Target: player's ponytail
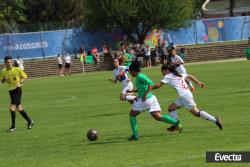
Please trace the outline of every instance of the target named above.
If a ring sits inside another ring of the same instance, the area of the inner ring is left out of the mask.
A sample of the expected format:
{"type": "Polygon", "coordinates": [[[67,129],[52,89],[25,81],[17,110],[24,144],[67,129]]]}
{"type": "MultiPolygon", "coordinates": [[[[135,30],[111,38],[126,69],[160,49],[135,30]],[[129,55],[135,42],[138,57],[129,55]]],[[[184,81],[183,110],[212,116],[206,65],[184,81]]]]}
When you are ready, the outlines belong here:
{"type": "Polygon", "coordinates": [[[182,75],[177,72],[175,68],[172,64],[166,63],[168,64],[165,64],[160,68],[165,71],[166,70],[168,70],[172,73],[177,76],[182,77],[182,75]]]}

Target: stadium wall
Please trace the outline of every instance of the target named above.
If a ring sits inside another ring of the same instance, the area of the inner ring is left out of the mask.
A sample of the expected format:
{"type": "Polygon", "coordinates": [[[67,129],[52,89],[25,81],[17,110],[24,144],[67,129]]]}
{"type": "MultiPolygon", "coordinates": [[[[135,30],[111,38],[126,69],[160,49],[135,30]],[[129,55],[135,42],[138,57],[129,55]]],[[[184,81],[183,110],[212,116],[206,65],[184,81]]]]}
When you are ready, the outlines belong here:
{"type": "MultiPolygon", "coordinates": [[[[185,62],[201,62],[215,60],[231,59],[238,58],[243,58],[244,56],[244,49],[248,47],[247,41],[243,41],[245,42],[236,42],[229,44],[224,44],[220,43],[214,44],[210,44],[196,45],[187,47],[187,57],[185,58],[185,62]]],[[[46,59],[32,60],[26,60],[24,65],[25,69],[25,71],[29,76],[30,77],[37,77],[53,75],[57,75],[58,73],[58,67],[56,58],[44,58],[46,59]]],[[[99,71],[104,70],[110,70],[113,68],[112,65],[112,60],[106,60],[105,62],[102,56],[97,64],[89,64],[85,65],[85,72],[99,71]]],[[[80,63],[79,59],[77,59],[73,58],[72,63],[72,73],[82,73],[82,67],[80,63]]],[[[1,69],[5,66],[2,64],[0,64],[1,69]]]]}

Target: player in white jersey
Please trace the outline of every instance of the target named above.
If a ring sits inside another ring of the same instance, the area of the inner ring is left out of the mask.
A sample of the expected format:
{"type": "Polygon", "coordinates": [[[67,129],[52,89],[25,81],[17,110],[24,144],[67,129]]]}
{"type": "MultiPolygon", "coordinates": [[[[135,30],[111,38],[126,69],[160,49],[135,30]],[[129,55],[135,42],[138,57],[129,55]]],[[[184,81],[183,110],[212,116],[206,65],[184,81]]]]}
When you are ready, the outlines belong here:
{"type": "MultiPolygon", "coordinates": [[[[170,53],[171,58],[171,62],[175,67],[177,72],[182,75],[183,74],[187,74],[187,72],[183,64],[184,64],[184,62],[182,58],[176,54],[176,50],[175,48],[171,48],[170,53]]],[[[191,81],[187,79],[186,81],[188,84],[190,88],[191,92],[194,92],[195,91],[195,87],[193,86],[191,81]]]]}
{"type": "MultiPolygon", "coordinates": [[[[160,82],[154,85],[153,89],[156,89],[160,87],[165,84],[167,84],[176,89],[177,93],[178,93],[179,97],[176,101],[169,106],[168,109],[170,113],[170,116],[176,119],[178,119],[176,109],[183,107],[184,107],[190,111],[194,116],[199,117],[212,122],[215,123],[222,131],[222,123],[220,118],[219,117],[215,117],[211,115],[204,111],[198,109],[194,100],[192,94],[188,88],[188,86],[185,80],[186,77],[196,83],[199,87],[204,87],[204,83],[198,81],[195,77],[191,75],[185,74],[180,75],[172,64],[166,64],[162,66],[161,71],[164,77],[163,78],[160,82]]],[[[174,131],[179,129],[175,126],[171,126],[171,127],[167,129],[170,131],[174,131]]]]}
{"type": "Polygon", "coordinates": [[[114,59],[113,62],[113,64],[115,68],[113,71],[113,78],[110,78],[108,79],[114,83],[120,82],[122,86],[122,91],[120,95],[120,100],[123,101],[127,100],[127,101],[131,102],[137,97],[132,94],[127,94],[128,89],[129,91],[133,90],[133,85],[129,77],[128,76],[128,67],[124,66],[120,66],[119,64],[119,60],[118,59],[114,59]]]}

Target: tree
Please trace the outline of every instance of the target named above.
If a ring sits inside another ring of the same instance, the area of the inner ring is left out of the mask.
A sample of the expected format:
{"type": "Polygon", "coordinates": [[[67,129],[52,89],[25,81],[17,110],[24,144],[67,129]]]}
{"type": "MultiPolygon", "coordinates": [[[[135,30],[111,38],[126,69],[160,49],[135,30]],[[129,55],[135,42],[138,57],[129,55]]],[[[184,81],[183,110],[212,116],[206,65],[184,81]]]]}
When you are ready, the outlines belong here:
{"type": "Polygon", "coordinates": [[[144,40],[147,33],[154,28],[171,30],[180,28],[189,25],[188,20],[194,17],[193,12],[193,0],[188,0],[183,3],[183,0],[97,0],[85,0],[85,9],[84,22],[87,29],[94,30],[106,30],[111,31],[118,28],[123,29],[129,36],[132,33],[136,33],[141,44],[144,40]]]}
{"type": "Polygon", "coordinates": [[[235,8],[235,0],[229,0],[230,12],[230,17],[233,17],[234,15],[233,9],[235,8]]]}
{"type": "Polygon", "coordinates": [[[202,15],[202,5],[204,4],[205,0],[193,0],[193,11],[195,18],[200,18],[202,15]]]}
{"type": "Polygon", "coordinates": [[[84,5],[83,4],[83,0],[65,0],[61,1],[57,0],[26,0],[25,3],[26,8],[27,8],[25,12],[28,18],[29,22],[29,24],[35,24],[45,28],[46,25],[52,25],[56,24],[56,26],[65,27],[64,25],[67,25],[74,22],[74,23],[79,22],[83,20],[83,9],[84,5]]]}
{"type": "Polygon", "coordinates": [[[26,9],[24,5],[23,0],[0,0],[0,9],[1,7],[0,14],[0,32],[4,32],[2,33],[9,32],[13,32],[17,31],[18,27],[19,24],[26,23],[27,21],[26,15],[24,14],[24,10],[26,9]]]}

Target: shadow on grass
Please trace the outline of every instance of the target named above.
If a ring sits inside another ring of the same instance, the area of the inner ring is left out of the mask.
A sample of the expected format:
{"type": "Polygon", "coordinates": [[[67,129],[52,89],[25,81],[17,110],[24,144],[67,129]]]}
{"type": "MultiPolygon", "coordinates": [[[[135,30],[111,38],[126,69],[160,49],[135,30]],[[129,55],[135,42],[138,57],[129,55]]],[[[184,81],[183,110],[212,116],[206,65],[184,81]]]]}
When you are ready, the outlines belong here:
{"type": "Polygon", "coordinates": [[[173,138],[175,138],[178,133],[170,133],[172,134],[176,134],[174,135],[162,134],[147,135],[139,136],[139,141],[129,141],[128,138],[130,136],[126,137],[109,138],[107,138],[101,141],[91,141],[93,142],[86,140],[85,140],[80,144],[75,144],[71,146],[75,146],[79,147],[77,146],[90,145],[102,145],[107,144],[124,143],[135,142],[146,141],[151,140],[155,138],[156,141],[160,140],[159,139],[159,137],[163,137],[164,136],[168,137],[168,139],[173,138]]]}
{"type": "Polygon", "coordinates": [[[86,117],[106,117],[110,116],[123,115],[127,115],[127,113],[114,113],[112,114],[106,114],[94,115],[90,115],[86,117]]]}
{"type": "Polygon", "coordinates": [[[237,94],[250,93],[250,90],[245,90],[247,91],[240,91],[234,92],[237,94]]]}

